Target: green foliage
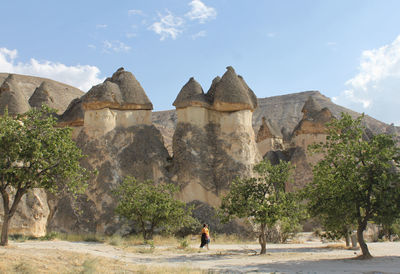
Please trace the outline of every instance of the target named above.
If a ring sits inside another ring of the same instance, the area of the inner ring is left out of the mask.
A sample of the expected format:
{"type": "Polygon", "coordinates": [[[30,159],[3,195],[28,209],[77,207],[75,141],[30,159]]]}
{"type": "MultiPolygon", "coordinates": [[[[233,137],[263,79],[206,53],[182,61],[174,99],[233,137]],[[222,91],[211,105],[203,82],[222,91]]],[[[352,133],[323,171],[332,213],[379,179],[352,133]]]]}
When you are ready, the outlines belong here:
{"type": "Polygon", "coordinates": [[[342,117],[327,124],[328,134],[326,143],[313,145],[311,151],[325,154],[324,158],[316,164],[313,171],[314,179],[304,190],[304,195],[308,202],[308,210],[312,216],[318,217],[324,227],[332,237],[345,236],[350,230],[357,228],[358,239],[364,255],[369,258],[370,254],[362,236],[368,222],[372,221],[378,224],[390,224],[400,215],[400,188],[398,171],[400,156],[399,150],[392,136],[384,134],[369,136],[361,123],[363,116],[354,120],[347,114],[342,113],[342,117]]]}
{"type": "Polygon", "coordinates": [[[7,244],[6,236],[9,221],[15,212],[20,199],[30,190],[36,188],[42,188],[54,193],[64,189],[75,195],[83,192],[87,186],[86,182],[89,174],[80,164],[80,160],[83,156],[81,151],[71,138],[71,128],[56,128],[56,119],[53,114],[54,110],[44,106],[39,109],[33,109],[24,114],[10,116],[7,111],[0,118],[0,192],[2,196],[5,221],[3,225],[1,245],[7,244]]]}
{"type": "Polygon", "coordinates": [[[303,211],[295,195],[285,191],[285,185],[289,180],[291,167],[289,163],[281,161],[278,165],[273,165],[269,162],[262,161],[254,167],[254,171],[258,174],[258,177],[248,178],[243,179],[237,178],[231,184],[229,193],[222,199],[221,212],[224,221],[227,221],[234,217],[243,218],[250,217],[255,223],[260,224],[260,243],[263,242],[262,247],[265,242],[265,227],[272,228],[279,220],[290,225],[285,225],[286,234],[291,227],[295,227],[300,220],[303,211]]]}
{"type": "Polygon", "coordinates": [[[127,177],[114,192],[118,202],[116,209],[116,213],[130,221],[134,221],[138,226],[142,233],[145,240],[152,239],[155,229],[161,229],[167,232],[174,232],[185,226],[189,226],[195,221],[191,216],[192,207],[187,207],[184,202],[174,199],[174,194],[178,191],[177,187],[172,184],[155,184],[150,180],[139,182],[134,177],[127,177]]]}

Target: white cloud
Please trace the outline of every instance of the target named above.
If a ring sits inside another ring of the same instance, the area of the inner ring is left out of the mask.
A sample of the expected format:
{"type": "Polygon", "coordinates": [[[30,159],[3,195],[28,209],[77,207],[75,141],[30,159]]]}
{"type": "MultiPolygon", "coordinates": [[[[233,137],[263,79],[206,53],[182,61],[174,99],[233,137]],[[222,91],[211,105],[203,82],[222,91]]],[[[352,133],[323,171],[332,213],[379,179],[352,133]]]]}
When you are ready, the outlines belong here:
{"type": "Polygon", "coordinates": [[[362,52],[359,69],[359,73],[345,83],[348,88],[337,97],[334,98],[335,102],[354,109],[360,112],[364,112],[373,117],[388,123],[394,123],[400,126],[400,34],[393,42],[376,49],[366,50],[362,52]]]}
{"type": "Polygon", "coordinates": [[[202,1],[198,0],[193,0],[188,4],[191,6],[191,10],[184,16],[188,17],[191,20],[197,20],[201,23],[205,23],[205,21],[213,19],[215,19],[217,15],[217,13],[215,9],[211,7],[207,7],[202,1]]]}
{"type": "Polygon", "coordinates": [[[276,35],[276,33],[274,32],[271,32],[267,33],[267,36],[270,38],[274,38],[276,35]]]}
{"type": "Polygon", "coordinates": [[[167,14],[165,15],[158,14],[159,18],[159,21],[152,24],[149,28],[149,29],[154,31],[156,34],[160,35],[160,41],[164,40],[169,37],[175,40],[180,33],[182,33],[182,29],[184,24],[184,20],[178,16],[174,16],[171,12],[167,10],[167,14]]]}
{"type": "Polygon", "coordinates": [[[130,51],[131,47],[127,45],[122,42],[117,40],[113,41],[112,41],[107,40],[103,41],[103,50],[108,53],[110,53],[110,51],[113,51],[118,53],[121,52],[126,52],[130,51]]]}
{"type": "Polygon", "coordinates": [[[89,90],[94,85],[98,84],[104,80],[99,78],[100,70],[95,66],[85,65],[67,66],[67,65],[50,61],[39,61],[33,58],[28,62],[25,63],[21,62],[16,63],[18,53],[16,49],[12,50],[5,48],[0,48],[0,72],[12,73],[29,75],[47,78],[71,85],[85,91],[89,90]]]}
{"type": "Polygon", "coordinates": [[[138,15],[143,16],[145,15],[143,11],[142,10],[132,9],[130,10],[128,10],[128,14],[131,15],[138,15]]]}
{"type": "Polygon", "coordinates": [[[203,31],[199,31],[198,33],[192,35],[192,39],[194,40],[201,37],[205,37],[206,35],[206,31],[202,30],[203,31]]]}
{"type": "Polygon", "coordinates": [[[108,25],[104,24],[99,24],[95,26],[97,27],[95,28],[101,29],[102,28],[103,29],[108,27],[108,25]]]}

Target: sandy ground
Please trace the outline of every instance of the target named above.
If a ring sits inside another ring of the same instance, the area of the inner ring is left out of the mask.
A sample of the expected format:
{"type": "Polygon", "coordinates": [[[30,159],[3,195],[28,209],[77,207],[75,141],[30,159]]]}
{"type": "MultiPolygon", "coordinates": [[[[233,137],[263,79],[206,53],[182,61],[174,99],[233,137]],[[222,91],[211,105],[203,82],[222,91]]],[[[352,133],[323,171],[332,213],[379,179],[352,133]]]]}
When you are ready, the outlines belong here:
{"type": "Polygon", "coordinates": [[[259,245],[233,245],[210,244],[210,250],[199,249],[194,243],[188,251],[179,250],[176,246],[156,246],[154,252],[138,252],[138,249],[123,248],[100,243],[53,241],[28,241],[24,242],[11,242],[9,247],[0,249],[0,253],[16,257],[34,255],[38,257],[57,252],[65,252],[90,255],[99,258],[113,259],[125,263],[158,267],[178,267],[199,268],[207,272],[224,273],[267,273],[271,272],[286,273],[400,273],[400,242],[368,243],[370,251],[374,258],[370,260],[354,260],[356,256],[361,254],[359,250],[349,250],[338,248],[338,244],[315,242],[307,242],[299,244],[267,244],[267,254],[263,255],[256,254],[260,249],[259,245]]]}

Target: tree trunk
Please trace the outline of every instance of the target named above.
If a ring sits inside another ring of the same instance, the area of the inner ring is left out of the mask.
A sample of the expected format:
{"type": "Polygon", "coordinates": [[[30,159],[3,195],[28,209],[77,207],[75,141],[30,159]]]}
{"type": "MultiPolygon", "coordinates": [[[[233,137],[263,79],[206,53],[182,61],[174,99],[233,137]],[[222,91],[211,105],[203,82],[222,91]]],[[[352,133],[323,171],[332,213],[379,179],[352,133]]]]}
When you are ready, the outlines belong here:
{"type": "Polygon", "coordinates": [[[10,217],[9,210],[9,196],[6,190],[2,188],[1,191],[2,198],[3,202],[3,211],[4,217],[2,227],[1,239],[0,244],[2,246],[7,246],[8,244],[8,230],[10,217]]]}
{"type": "Polygon", "coordinates": [[[1,239],[0,246],[4,246],[8,245],[8,234],[9,224],[11,219],[16,211],[18,205],[22,197],[26,192],[26,190],[22,188],[18,188],[18,189],[15,195],[14,200],[10,210],[9,203],[9,196],[8,192],[4,189],[0,190],[2,196],[3,202],[4,222],[3,220],[1,239]]]}
{"type": "Polygon", "coordinates": [[[7,246],[8,244],[8,234],[9,222],[10,220],[8,212],[4,212],[4,217],[2,226],[1,239],[0,245],[3,246],[7,246]]]}
{"type": "Polygon", "coordinates": [[[259,236],[259,242],[261,246],[261,249],[260,254],[266,254],[266,237],[265,232],[266,224],[262,224],[260,225],[261,229],[261,232],[259,236]]]}
{"type": "Polygon", "coordinates": [[[357,236],[358,242],[362,251],[362,259],[371,259],[372,257],[368,249],[367,243],[366,245],[363,235],[363,233],[366,228],[366,222],[362,222],[361,224],[360,222],[357,231],[357,236]]]}
{"type": "Polygon", "coordinates": [[[346,247],[350,247],[350,234],[348,233],[346,233],[345,239],[346,243],[346,247]]]}

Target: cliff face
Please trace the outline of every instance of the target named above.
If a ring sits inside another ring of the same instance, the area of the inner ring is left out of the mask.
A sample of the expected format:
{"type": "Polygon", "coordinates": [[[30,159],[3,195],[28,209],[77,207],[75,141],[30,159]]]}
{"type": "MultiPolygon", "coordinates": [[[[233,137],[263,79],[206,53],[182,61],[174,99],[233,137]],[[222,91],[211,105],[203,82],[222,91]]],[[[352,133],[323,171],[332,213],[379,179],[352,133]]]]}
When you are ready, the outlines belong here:
{"type": "Polygon", "coordinates": [[[180,198],[187,202],[196,200],[211,205],[218,205],[220,201],[220,196],[229,189],[230,182],[237,176],[252,176],[252,166],[261,159],[256,146],[254,134],[251,123],[252,119],[252,113],[257,104],[254,93],[248,87],[242,78],[238,76],[232,68],[228,67],[223,77],[215,79],[206,95],[199,84],[192,77],[182,89],[174,103],[177,109],[177,125],[173,137],[173,174],[172,180],[182,187],[180,198]]]}
{"type": "Polygon", "coordinates": [[[71,103],[66,112],[62,116],[60,121],[71,126],[76,126],[74,130],[77,144],[87,156],[82,163],[88,169],[98,171],[98,175],[90,180],[88,190],[76,201],[71,200],[67,195],[61,198],[53,198],[51,204],[51,218],[48,226],[50,230],[82,232],[81,231],[112,234],[122,229],[114,210],[117,202],[112,194],[112,190],[127,176],[133,176],[140,180],[150,179],[159,182],[168,179],[166,168],[168,164],[169,155],[164,146],[162,136],[158,130],[151,124],[151,113],[152,105],[138,82],[130,72],[125,71],[121,68],[103,83],[94,87],[78,100],[71,103]],[[75,205],[81,210],[83,214],[76,214],[71,205],[75,205]],[[78,123],[83,120],[83,124],[78,123]]]}

